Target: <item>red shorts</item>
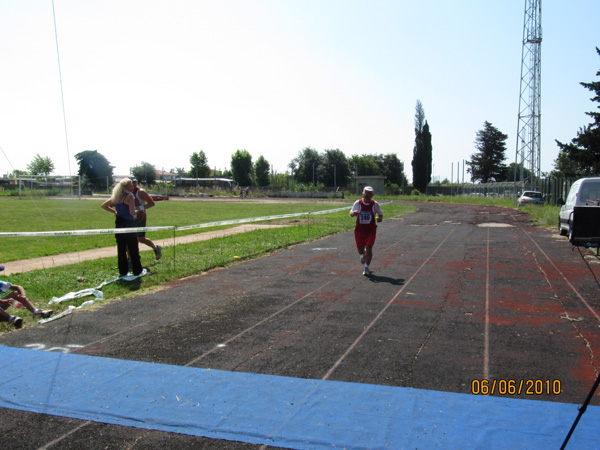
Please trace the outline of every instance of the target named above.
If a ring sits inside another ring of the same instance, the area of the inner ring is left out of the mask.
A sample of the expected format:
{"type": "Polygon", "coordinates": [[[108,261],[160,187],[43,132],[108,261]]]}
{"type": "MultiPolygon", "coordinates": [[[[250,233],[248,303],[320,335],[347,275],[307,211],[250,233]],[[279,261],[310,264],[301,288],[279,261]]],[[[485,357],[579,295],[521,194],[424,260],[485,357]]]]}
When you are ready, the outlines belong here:
{"type": "Polygon", "coordinates": [[[371,247],[374,245],[376,237],[376,229],[368,230],[363,230],[355,229],[355,237],[356,245],[358,249],[363,249],[366,245],[371,247]]]}

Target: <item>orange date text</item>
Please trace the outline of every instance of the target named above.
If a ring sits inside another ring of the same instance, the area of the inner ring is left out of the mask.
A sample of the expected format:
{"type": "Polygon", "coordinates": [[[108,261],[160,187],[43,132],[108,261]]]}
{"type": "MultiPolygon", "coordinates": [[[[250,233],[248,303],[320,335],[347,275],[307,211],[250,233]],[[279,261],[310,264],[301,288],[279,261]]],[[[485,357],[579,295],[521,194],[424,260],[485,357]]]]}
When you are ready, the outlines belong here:
{"type": "Polygon", "coordinates": [[[471,393],[475,395],[560,395],[562,386],[561,380],[522,379],[494,379],[490,380],[484,379],[476,379],[471,382],[471,393]]]}

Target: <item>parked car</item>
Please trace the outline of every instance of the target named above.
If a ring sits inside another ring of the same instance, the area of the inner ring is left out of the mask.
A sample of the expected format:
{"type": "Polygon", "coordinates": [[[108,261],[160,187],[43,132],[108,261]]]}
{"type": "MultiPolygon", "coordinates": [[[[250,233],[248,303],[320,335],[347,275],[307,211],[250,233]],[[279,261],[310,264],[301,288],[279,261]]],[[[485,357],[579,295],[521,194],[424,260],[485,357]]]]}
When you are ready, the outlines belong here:
{"type": "Polygon", "coordinates": [[[557,202],[561,207],[559,214],[558,228],[561,235],[568,235],[571,239],[573,224],[573,216],[574,208],[582,206],[597,207],[600,205],[600,177],[583,178],[573,182],[566,200],[560,199],[557,202]]]}
{"type": "Polygon", "coordinates": [[[544,203],[543,193],[535,191],[524,191],[517,201],[517,206],[522,206],[526,204],[538,204],[540,205],[544,203]]]}
{"type": "Polygon", "coordinates": [[[150,195],[155,202],[158,201],[169,200],[169,197],[167,196],[162,195],[158,194],[150,194],[150,195]]]}

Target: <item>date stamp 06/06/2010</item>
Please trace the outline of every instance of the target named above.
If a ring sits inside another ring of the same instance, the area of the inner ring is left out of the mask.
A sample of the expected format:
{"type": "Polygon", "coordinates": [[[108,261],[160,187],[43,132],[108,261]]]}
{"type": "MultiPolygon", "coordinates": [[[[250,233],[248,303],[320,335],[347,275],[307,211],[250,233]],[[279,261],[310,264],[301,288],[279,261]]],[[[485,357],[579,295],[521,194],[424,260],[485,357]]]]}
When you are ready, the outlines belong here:
{"type": "Polygon", "coordinates": [[[562,384],[560,380],[524,379],[495,379],[491,380],[483,379],[474,379],[471,383],[471,393],[475,395],[557,395],[561,394],[562,384]]]}

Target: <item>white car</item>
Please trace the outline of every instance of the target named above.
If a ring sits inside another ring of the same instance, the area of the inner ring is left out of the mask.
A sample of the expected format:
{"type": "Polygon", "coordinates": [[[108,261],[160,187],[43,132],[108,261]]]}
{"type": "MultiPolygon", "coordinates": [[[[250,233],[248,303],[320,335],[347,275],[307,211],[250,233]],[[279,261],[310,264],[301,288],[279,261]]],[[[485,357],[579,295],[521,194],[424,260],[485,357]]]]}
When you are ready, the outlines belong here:
{"type": "Polygon", "coordinates": [[[598,207],[600,204],[600,177],[582,178],[573,183],[568,194],[566,201],[559,199],[558,203],[561,207],[559,214],[559,220],[558,226],[560,235],[568,235],[571,240],[573,225],[573,215],[575,207],[598,207]]]}
{"type": "Polygon", "coordinates": [[[542,192],[532,191],[524,191],[517,201],[517,205],[520,207],[526,204],[540,204],[538,205],[544,204],[544,200],[542,192]]]}

